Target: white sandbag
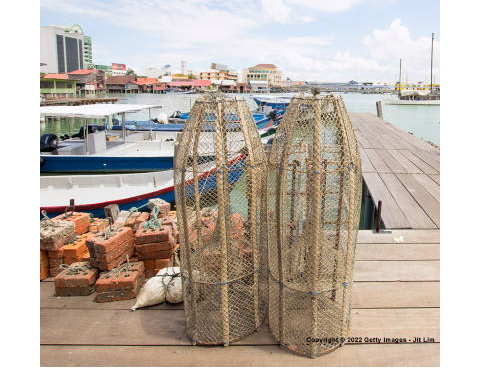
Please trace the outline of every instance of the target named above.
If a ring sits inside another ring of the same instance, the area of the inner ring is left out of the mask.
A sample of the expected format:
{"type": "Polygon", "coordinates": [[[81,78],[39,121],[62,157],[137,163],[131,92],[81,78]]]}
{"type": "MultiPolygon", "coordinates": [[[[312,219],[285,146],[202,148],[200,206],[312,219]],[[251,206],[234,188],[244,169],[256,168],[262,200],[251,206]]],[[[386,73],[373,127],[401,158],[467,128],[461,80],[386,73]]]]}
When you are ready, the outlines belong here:
{"type": "Polygon", "coordinates": [[[182,280],[180,273],[178,276],[172,277],[167,288],[166,301],[172,304],[175,304],[183,302],[182,280]]]}
{"type": "Polygon", "coordinates": [[[160,270],[156,275],[162,278],[167,290],[166,297],[166,301],[173,304],[181,303],[183,301],[182,284],[181,276],[180,271],[180,267],[168,267],[160,270]]]}
{"type": "Polygon", "coordinates": [[[163,269],[162,269],[153,277],[148,280],[141,289],[137,297],[135,305],[131,308],[132,312],[139,308],[164,303],[166,300],[166,293],[170,294],[168,302],[173,303],[179,303],[183,301],[182,290],[182,283],[177,280],[177,278],[181,279],[180,275],[173,278],[171,275],[175,275],[180,273],[180,267],[168,267],[163,269]]]}
{"type": "Polygon", "coordinates": [[[164,286],[162,277],[155,276],[149,279],[140,290],[136,300],[135,305],[131,308],[132,312],[139,308],[149,306],[155,305],[160,303],[164,303],[166,299],[166,287],[164,286]]]}

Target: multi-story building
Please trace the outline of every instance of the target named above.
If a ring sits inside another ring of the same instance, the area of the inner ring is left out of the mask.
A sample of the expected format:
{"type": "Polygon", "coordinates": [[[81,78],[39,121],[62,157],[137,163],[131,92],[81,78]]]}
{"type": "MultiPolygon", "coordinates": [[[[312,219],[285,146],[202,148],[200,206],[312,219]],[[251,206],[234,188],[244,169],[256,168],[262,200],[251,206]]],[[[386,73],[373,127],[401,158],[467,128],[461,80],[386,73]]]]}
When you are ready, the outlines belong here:
{"type": "Polygon", "coordinates": [[[48,26],[40,27],[40,73],[65,73],[84,68],[88,63],[92,63],[92,42],[90,37],[85,36],[79,24],[71,26],[48,26]]]}
{"type": "Polygon", "coordinates": [[[92,50],[92,40],[90,36],[84,36],[84,66],[87,66],[93,63],[92,50]]]}
{"type": "Polygon", "coordinates": [[[238,81],[238,75],[235,73],[231,72],[228,70],[223,70],[211,69],[208,71],[204,72],[200,72],[200,79],[203,80],[230,80],[236,82],[238,81]]]}
{"type": "Polygon", "coordinates": [[[254,90],[262,90],[269,89],[272,87],[278,87],[282,86],[282,72],[278,70],[276,66],[272,64],[259,64],[242,71],[245,75],[245,82],[249,84],[254,90]]]}

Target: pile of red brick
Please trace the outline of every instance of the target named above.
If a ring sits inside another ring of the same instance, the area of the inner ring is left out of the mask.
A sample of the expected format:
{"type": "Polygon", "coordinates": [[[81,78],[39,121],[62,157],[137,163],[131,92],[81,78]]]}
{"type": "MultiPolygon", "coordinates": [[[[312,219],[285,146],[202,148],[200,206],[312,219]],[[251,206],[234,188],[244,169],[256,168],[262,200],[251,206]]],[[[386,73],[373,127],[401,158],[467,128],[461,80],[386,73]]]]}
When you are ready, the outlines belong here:
{"type": "Polygon", "coordinates": [[[89,262],[76,262],[69,266],[69,268],[64,270],[55,277],[55,290],[57,296],[85,296],[89,295],[95,291],[95,285],[98,274],[98,270],[90,266],[89,262]]]}
{"type": "Polygon", "coordinates": [[[144,280],[144,266],[143,262],[130,262],[123,265],[115,271],[101,273],[101,274],[95,285],[95,289],[97,293],[96,298],[96,302],[106,302],[131,299],[136,297],[144,280]]]}
{"type": "Polygon", "coordinates": [[[97,291],[96,301],[103,302],[135,298],[145,279],[154,276],[160,270],[168,266],[171,258],[178,245],[178,232],[176,222],[176,212],[170,211],[170,204],[160,199],[153,199],[149,201],[150,214],[146,212],[119,211],[117,206],[112,206],[110,215],[115,216],[114,224],[110,225],[107,219],[90,218],[87,213],[67,213],[41,223],[41,280],[49,276],[55,276],[56,292],[58,296],[87,295],[97,291]],[[155,220],[154,211],[157,215],[155,220]]]}
{"type": "MultiPolygon", "coordinates": [[[[49,272],[50,276],[55,276],[61,272],[60,266],[63,262],[62,248],[66,242],[67,243],[73,240],[76,236],[75,225],[73,222],[58,220],[43,220],[40,224],[40,250],[48,252],[47,253],[49,272]]],[[[45,263],[45,254],[41,257],[45,263]]]]}
{"type": "Polygon", "coordinates": [[[174,221],[166,216],[167,217],[160,219],[161,227],[156,226],[146,228],[144,224],[140,225],[135,235],[136,249],[137,258],[145,262],[146,272],[146,278],[149,278],[155,275],[160,269],[167,267],[170,259],[176,247],[177,228],[174,221]]]}
{"type": "Polygon", "coordinates": [[[96,233],[91,234],[90,238],[85,241],[90,255],[89,261],[92,266],[105,271],[110,271],[125,261],[127,255],[129,258],[133,256],[134,252],[134,235],[132,229],[129,227],[115,227],[115,226],[103,232],[96,233]]]}

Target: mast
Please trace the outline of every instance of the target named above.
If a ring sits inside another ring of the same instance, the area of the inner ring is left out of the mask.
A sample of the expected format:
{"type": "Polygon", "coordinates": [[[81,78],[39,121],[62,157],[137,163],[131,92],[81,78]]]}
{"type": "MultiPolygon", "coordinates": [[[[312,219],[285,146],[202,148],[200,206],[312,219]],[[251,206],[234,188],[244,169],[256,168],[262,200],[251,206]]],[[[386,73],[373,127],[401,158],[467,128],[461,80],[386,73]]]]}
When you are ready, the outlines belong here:
{"type": "Polygon", "coordinates": [[[433,88],[433,51],[434,37],[434,33],[432,33],[432,38],[431,55],[431,81],[430,90],[432,94],[433,88]]]}
{"type": "Polygon", "coordinates": [[[401,79],[402,75],[401,77],[402,63],[402,59],[400,59],[400,63],[399,78],[398,96],[400,97],[401,89],[401,79]]]}

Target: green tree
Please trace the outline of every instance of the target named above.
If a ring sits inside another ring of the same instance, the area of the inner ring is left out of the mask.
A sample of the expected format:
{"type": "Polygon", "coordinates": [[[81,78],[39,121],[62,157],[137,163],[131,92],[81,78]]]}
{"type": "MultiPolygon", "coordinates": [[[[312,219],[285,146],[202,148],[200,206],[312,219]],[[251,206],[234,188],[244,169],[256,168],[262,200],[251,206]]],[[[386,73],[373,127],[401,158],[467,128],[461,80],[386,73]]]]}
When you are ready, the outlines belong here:
{"type": "Polygon", "coordinates": [[[195,79],[195,77],[193,73],[191,73],[188,75],[188,79],[195,79]]]}
{"type": "Polygon", "coordinates": [[[132,68],[128,68],[126,72],[126,75],[136,75],[132,68]]]}

